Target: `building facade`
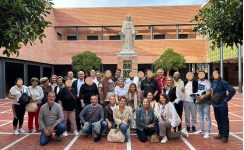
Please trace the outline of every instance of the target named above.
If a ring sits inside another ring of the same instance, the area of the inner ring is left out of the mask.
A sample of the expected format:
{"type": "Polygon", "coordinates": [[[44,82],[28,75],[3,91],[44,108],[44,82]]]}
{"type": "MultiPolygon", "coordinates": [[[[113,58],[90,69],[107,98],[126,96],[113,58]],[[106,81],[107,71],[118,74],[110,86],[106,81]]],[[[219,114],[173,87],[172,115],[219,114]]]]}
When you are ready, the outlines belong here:
{"type": "Polygon", "coordinates": [[[93,8],[55,8],[47,18],[53,25],[45,30],[46,37],[41,44],[38,40],[33,46],[28,45],[21,48],[19,57],[13,56],[8,58],[0,53],[0,85],[2,86],[0,90],[0,98],[5,97],[10,87],[14,84],[15,78],[20,77],[24,78],[24,83],[28,85],[31,77],[41,77],[46,76],[50,77],[53,73],[64,76],[68,70],[72,69],[71,63],[72,61],[72,56],[87,50],[95,52],[102,60],[101,72],[110,69],[114,71],[117,67],[123,70],[133,69],[144,71],[147,69],[152,69],[152,65],[157,58],[168,48],[172,48],[178,53],[184,55],[188,67],[183,72],[188,70],[196,72],[199,70],[209,71],[209,44],[207,38],[199,35],[192,31],[195,24],[190,22],[201,7],[200,5],[188,5],[184,6],[161,6],[139,7],[115,7],[93,8]],[[125,18],[129,13],[132,17],[132,21],[134,24],[136,32],[136,39],[134,45],[134,49],[137,54],[135,57],[122,57],[117,55],[121,50],[122,46],[120,38],[120,33],[122,24],[125,18]]]}

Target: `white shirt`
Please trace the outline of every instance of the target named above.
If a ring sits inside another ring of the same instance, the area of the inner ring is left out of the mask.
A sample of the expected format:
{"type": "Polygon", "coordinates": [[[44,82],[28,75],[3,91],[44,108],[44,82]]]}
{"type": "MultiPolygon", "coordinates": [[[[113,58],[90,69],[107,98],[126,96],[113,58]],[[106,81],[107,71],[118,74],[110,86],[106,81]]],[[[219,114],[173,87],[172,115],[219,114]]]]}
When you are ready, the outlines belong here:
{"type": "Polygon", "coordinates": [[[24,85],[23,84],[22,89],[20,89],[16,86],[18,85],[16,85],[12,87],[11,88],[9,92],[9,94],[16,97],[16,99],[13,99],[13,104],[19,105],[19,103],[18,103],[20,96],[21,98],[22,93],[23,93],[27,92],[28,88],[24,85]]]}
{"type": "Polygon", "coordinates": [[[207,80],[203,80],[205,81],[198,80],[198,92],[201,91],[206,91],[210,89],[210,82],[207,80]]]}
{"type": "Polygon", "coordinates": [[[185,101],[192,102],[193,102],[193,98],[189,95],[193,93],[192,90],[193,92],[192,81],[188,81],[188,82],[185,86],[185,91],[184,98],[185,96],[185,101]]]}
{"type": "Polygon", "coordinates": [[[178,90],[180,95],[180,99],[183,100],[184,98],[184,82],[180,79],[177,81],[174,80],[174,86],[177,87],[178,90]]]}
{"type": "Polygon", "coordinates": [[[99,82],[96,77],[93,79],[93,81],[96,85],[98,87],[99,86],[99,82]]]}
{"type": "Polygon", "coordinates": [[[80,88],[84,83],[84,79],[80,80],[82,79],[78,79],[77,82],[77,95],[78,97],[80,92],[80,88]]]}
{"type": "Polygon", "coordinates": [[[132,81],[130,78],[129,78],[125,80],[125,84],[128,86],[130,86],[131,83],[135,83],[138,89],[139,87],[139,78],[138,77],[134,77],[132,81]]]}
{"type": "Polygon", "coordinates": [[[35,97],[37,101],[37,103],[41,103],[44,96],[44,94],[42,88],[40,86],[36,86],[34,89],[32,86],[29,86],[28,89],[27,94],[32,97],[35,97]]]}
{"type": "Polygon", "coordinates": [[[126,96],[128,92],[128,86],[126,85],[125,84],[123,88],[121,88],[118,86],[116,86],[114,92],[117,96],[121,97],[122,96],[126,96]]]}

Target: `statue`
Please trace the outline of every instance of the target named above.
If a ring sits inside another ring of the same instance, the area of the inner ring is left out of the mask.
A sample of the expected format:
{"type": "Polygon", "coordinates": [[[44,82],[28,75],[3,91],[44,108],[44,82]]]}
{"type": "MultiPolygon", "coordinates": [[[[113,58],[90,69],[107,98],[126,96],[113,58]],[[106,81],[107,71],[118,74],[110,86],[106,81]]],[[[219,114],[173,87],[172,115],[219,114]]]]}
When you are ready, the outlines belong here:
{"type": "Polygon", "coordinates": [[[135,32],[134,26],[131,20],[131,15],[127,15],[126,19],[123,23],[122,28],[120,33],[122,44],[122,51],[120,52],[125,53],[134,53],[134,43],[136,34],[136,30],[135,32]]]}

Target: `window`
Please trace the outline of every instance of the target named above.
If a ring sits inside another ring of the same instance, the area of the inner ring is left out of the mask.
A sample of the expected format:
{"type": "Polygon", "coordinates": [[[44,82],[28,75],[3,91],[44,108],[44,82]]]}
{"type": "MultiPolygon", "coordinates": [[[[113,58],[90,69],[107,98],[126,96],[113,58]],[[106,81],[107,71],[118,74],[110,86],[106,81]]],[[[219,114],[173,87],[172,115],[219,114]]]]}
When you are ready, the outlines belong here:
{"type": "Polygon", "coordinates": [[[157,34],[153,35],[154,37],[154,39],[165,39],[165,34],[157,34]]]}
{"type": "Polygon", "coordinates": [[[179,34],[179,39],[187,39],[188,38],[188,34],[179,34]]]}
{"type": "Polygon", "coordinates": [[[58,32],[57,33],[57,40],[62,40],[62,34],[58,32]]]}
{"type": "Polygon", "coordinates": [[[77,37],[75,36],[67,36],[67,40],[77,40],[77,37]]]}
{"type": "Polygon", "coordinates": [[[124,78],[128,78],[129,76],[130,71],[131,73],[132,67],[132,60],[124,60],[123,63],[123,76],[124,78]]]}
{"type": "Polygon", "coordinates": [[[109,38],[109,40],[120,40],[120,35],[110,35],[109,38]]]}
{"type": "Polygon", "coordinates": [[[142,40],[143,39],[143,35],[136,35],[135,40],[142,40]]]}
{"type": "Polygon", "coordinates": [[[94,36],[87,36],[87,40],[98,40],[98,36],[96,35],[94,36]]]}

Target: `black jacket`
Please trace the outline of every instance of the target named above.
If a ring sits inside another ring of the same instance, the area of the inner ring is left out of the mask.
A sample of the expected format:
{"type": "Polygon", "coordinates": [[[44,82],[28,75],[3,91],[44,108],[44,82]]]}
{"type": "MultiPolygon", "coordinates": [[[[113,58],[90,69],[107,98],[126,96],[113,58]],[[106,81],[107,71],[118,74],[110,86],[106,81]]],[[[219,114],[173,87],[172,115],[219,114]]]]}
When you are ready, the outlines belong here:
{"type": "Polygon", "coordinates": [[[79,97],[81,100],[82,98],[85,104],[89,104],[91,103],[90,100],[91,96],[94,95],[98,95],[98,89],[95,83],[94,82],[91,86],[85,83],[81,86],[80,90],[79,97]]]}
{"type": "MultiPolygon", "coordinates": [[[[174,102],[177,97],[176,96],[176,87],[171,87],[168,93],[168,97],[170,101],[170,102],[174,102]]],[[[166,89],[163,89],[164,94],[166,94],[166,89]]]]}
{"type": "MultiPolygon", "coordinates": [[[[192,85],[193,89],[192,87],[193,91],[191,92],[196,93],[198,90],[198,81],[194,80],[192,81],[192,85]]],[[[187,86],[185,85],[189,82],[188,81],[184,81],[184,86],[187,86]]]]}

